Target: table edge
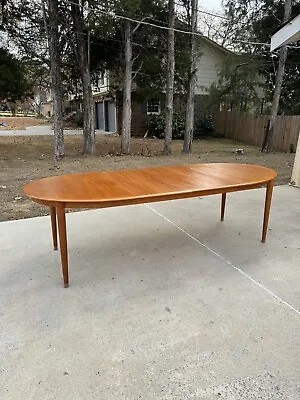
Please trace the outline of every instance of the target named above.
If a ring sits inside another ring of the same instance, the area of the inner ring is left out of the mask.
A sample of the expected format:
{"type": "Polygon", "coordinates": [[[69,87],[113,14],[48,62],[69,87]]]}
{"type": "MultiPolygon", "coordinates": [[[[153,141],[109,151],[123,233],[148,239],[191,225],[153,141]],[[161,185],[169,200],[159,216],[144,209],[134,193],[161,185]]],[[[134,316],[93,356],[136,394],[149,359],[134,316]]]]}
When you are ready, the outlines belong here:
{"type": "Polygon", "coordinates": [[[273,181],[276,177],[276,174],[274,178],[254,183],[235,185],[209,189],[198,189],[182,192],[167,193],[133,197],[124,199],[107,199],[103,201],[96,200],[84,201],[75,201],[77,200],[70,201],[46,200],[26,195],[33,201],[44,206],[55,207],[59,204],[63,204],[65,208],[105,208],[131,205],[144,204],[154,202],[158,202],[176,200],[180,199],[198,197],[218,194],[235,192],[259,188],[273,181]]]}

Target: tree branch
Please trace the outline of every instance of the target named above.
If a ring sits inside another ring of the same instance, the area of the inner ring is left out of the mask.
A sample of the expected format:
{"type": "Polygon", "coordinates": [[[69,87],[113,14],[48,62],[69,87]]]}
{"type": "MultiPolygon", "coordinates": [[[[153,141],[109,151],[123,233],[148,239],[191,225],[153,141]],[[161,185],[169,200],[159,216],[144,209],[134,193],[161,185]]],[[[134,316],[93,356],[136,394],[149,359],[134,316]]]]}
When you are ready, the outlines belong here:
{"type": "Polygon", "coordinates": [[[142,18],[140,22],[135,26],[136,27],[132,29],[132,36],[142,24],[142,22],[143,22],[148,19],[149,19],[149,17],[146,17],[142,18]]]}
{"type": "Polygon", "coordinates": [[[137,72],[136,70],[134,74],[132,78],[134,81],[137,75],[141,70],[143,66],[143,60],[140,64],[139,69],[138,67],[137,72]]]}

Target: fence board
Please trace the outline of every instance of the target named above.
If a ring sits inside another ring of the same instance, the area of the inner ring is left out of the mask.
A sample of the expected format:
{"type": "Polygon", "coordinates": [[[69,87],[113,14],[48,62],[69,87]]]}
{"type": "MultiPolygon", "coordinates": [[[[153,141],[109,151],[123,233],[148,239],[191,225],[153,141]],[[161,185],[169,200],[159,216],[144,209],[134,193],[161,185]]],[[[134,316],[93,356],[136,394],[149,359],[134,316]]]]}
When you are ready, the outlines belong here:
{"type": "MultiPolygon", "coordinates": [[[[215,113],[213,118],[215,127],[217,132],[222,134],[226,137],[244,142],[250,144],[258,146],[262,146],[264,135],[268,120],[271,117],[267,115],[255,115],[243,112],[221,111],[215,113]]],[[[277,116],[274,127],[273,136],[271,142],[271,148],[286,151],[290,151],[291,145],[296,150],[300,129],[300,116],[277,116]]]]}

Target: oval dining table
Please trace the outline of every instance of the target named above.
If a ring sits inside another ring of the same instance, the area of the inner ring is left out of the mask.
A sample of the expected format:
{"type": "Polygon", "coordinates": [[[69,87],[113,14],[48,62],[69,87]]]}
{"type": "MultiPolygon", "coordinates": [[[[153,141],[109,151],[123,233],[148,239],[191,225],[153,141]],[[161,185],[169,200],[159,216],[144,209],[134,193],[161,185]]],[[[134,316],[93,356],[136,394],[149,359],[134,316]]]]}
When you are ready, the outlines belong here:
{"type": "Polygon", "coordinates": [[[262,234],[261,240],[265,243],[271,203],[274,180],[277,175],[276,171],[258,165],[225,163],[210,163],[206,164],[194,164],[127,170],[79,173],[50,177],[30,182],[24,186],[24,193],[35,202],[50,208],[53,243],[54,249],[57,250],[57,226],[58,228],[64,287],[68,287],[69,283],[67,239],[66,219],[65,215],[66,209],[99,208],[111,207],[164,201],[217,194],[221,194],[221,221],[224,220],[226,197],[227,193],[266,186],[266,190],[262,234]]]}

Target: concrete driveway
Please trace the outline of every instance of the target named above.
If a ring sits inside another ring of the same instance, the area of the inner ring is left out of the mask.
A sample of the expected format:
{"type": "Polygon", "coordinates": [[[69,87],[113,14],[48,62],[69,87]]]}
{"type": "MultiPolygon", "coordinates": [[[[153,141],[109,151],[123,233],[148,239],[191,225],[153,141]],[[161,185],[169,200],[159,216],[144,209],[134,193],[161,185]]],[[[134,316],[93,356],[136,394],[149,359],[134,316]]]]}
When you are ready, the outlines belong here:
{"type": "Polygon", "coordinates": [[[71,213],[67,217],[69,238],[70,288],[64,289],[62,284],[59,253],[52,251],[49,217],[44,217],[0,223],[1,251],[0,288],[0,398],[29,400],[126,399],[130,400],[207,399],[300,399],[300,219],[300,189],[283,186],[275,188],[267,243],[260,242],[264,195],[263,189],[228,194],[225,222],[219,222],[220,196],[215,196],[144,205],[71,213]]]}
{"type": "MultiPolygon", "coordinates": [[[[44,136],[53,135],[53,130],[51,125],[39,125],[41,126],[26,127],[25,129],[19,130],[10,130],[0,129],[0,136],[44,136]]],[[[81,134],[83,133],[82,129],[72,130],[65,129],[64,132],[65,135],[74,135],[81,134]]],[[[95,130],[96,135],[97,134],[112,134],[115,132],[107,132],[100,130],[95,130]]]]}

